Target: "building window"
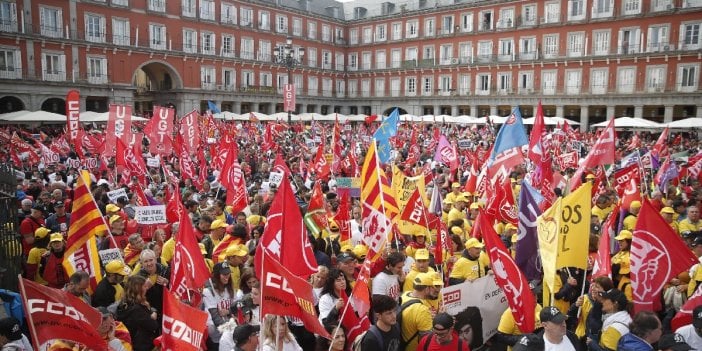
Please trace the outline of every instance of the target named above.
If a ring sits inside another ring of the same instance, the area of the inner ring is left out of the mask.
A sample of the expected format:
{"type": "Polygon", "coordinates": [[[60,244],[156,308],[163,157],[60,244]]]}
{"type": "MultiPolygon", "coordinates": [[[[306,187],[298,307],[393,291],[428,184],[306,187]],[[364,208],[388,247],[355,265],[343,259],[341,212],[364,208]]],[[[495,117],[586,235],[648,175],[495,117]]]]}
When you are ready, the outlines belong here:
{"type": "Polygon", "coordinates": [[[492,41],[481,41],[479,42],[478,43],[478,60],[481,62],[488,62],[492,60],[492,48],[493,46],[492,41]]]}
{"type": "Polygon", "coordinates": [[[308,95],[313,96],[317,96],[318,94],[318,78],[316,77],[308,77],[308,95]]]}
{"type": "Polygon", "coordinates": [[[129,0],[112,0],[111,2],[113,5],[122,6],[129,6],[129,0]]]}
{"type": "Polygon", "coordinates": [[[425,19],[424,24],[424,36],[427,37],[431,37],[435,36],[435,19],[433,18],[428,18],[430,19],[425,19]]]}
{"type": "Polygon", "coordinates": [[[453,61],[453,48],[452,44],[445,44],[440,46],[440,64],[445,65],[458,63],[456,59],[456,62],[453,61]]]}
{"type": "Polygon", "coordinates": [[[200,7],[200,19],[215,21],[215,4],[213,0],[201,0],[200,7]]]}
{"type": "Polygon", "coordinates": [[[454,32],[454,19],[453,15],[449,15],[451,16],[444,16],[442,17],[441,30],[440,34],[444,35],[451,34],[454,32]]]}
{"type": "Polygon", "coordinates": [[[65,55],[63,54],[44,53],[42,56],[42,76],[44,81],[66,81],[66,70],[65,55]]]}
{"type": "Polygon", "coordinates": [[[471,76],[468,74],[461,74],[458,78],[458,94],[463,96],[468,95],[470,94],[471,84],[471,76]]]}
{"type": "Polygon", "coordinates": [[[182,0],[182,15],[185,17],[195,17],[196,15],[196,0],[182,0]]]}
{"type": "Polygon", "coordinates": [[[374,93],[376,97],[384,97],[385,95],[385,79],[383,78],[377,78],[375,81],[375,88],[374,93]]]}
{"type": "Polygon", "coordinates": [[[617,93],[633,93],[635,89],[636,73],[636,67],[619,67],[617,75],[617,93]]]}
{"type": "Polygon", "coordinates": [[[534,4],[530,4],[528,5],[524,5],[522,8],[522,25],[529,26],[536,25],[537,21],[537,12],[536,5],[534,4]]]}
{"type": "Polygon", "coordinates": [[[523,72],[519,72],[518,87],[520,94],[528,94],[533,93],[534,85],[534,75],[532,71],[525,71],[523,72]]]}
{"type": "Polygon", "coordinates": [[[0,4],[0,31],[7,32],[17,32],[18,25],[17,20],[17,16],[16,5],[14,2],[2,1],[0,4]]]}
{"type": "Polygon", "coordinates": [[[390,96],[395,97],[399,97],[401,93],[401,83],[400,78],[391,78],[390,81],[390,96]]]}
{"type": "Polygon", "coordinates": [[[210,66],[201,66],[201,88],[208,90],[214,90],[216,82],[215,72],[215,68],[210,66]]]}
{"type": "Polygon", "coordinates": [[[568,21],[576,21],[585,19],[585,12],[586,0],[568,0],[568,21]]]}
{"type": "Polygon", "coordinates": [[[483,74],[478,74],[476,77],[476,95],[489,95],[491,87],[491,75],[482,73],[483,74]]]}
{"type": "Polygon", "coordinates": [[[404,93],[408,96],[416,96],[417,91],[416,84],[416,77],[407,77],[405,86],[406,88],[406,93],[404,93]]]}
{"type": "Polygon", "coordinates": [[[408,38],[417,38],[418,36],[418,20],[412,20],[406,22],[406,33],[405,37],[408,38]]]}
{"type": "Polygon", "coordinates": [[[480,12],[478,31],[492,30],[494,21],[493,15],[493,11],[491,10],[485,10],[480,12]]]}
{"type": "Polygon", "coordinates": [[[590,74],[590,90],[591,94],[598,94],[596,95],[605,94],[608,92],[608,68],[598,68],[596,69],[591,69],[590,74]]]}
{"type": "Polygon", "coordinates": [[[150,24],[150,48],[158,50],[166,50],[166,28],[164,25],[156,24],[150,24]]]}
{"type": "Polygon", "coordinates": [[[696,50],[700,48],[700,23],[688,23],[684,24],[681,24],[680,36],[681,46],[681,50],[696,50]]]}
{"type": "Polygon", "coordinates": [[[323,24],[322,27],[322,41],[326,42],[330,42],[332,40],[331,35],[331,27],[328,25],[323,24]]]}
{"type": "Polygon", "coordinates": [[[273,85],[272,73],[268,72],[261,72],[260,75],[259,82],[260,86],[267,87],[272,87],[273,85]]]}
{"type": "Polygon", "coordinates": [[[282,33],[287,34],[288,32],[288,20],[287,16],[280,15],[276,15],[276,29],[277,33],[282,33]]]}
{"type": "Polygon", "coordinates": [[[248,87],[256,85],[254,72],[252,71],[242,71],[241,76],[242,74],[241,83],[241,89],[242,91],[246,91],[248,87]]]}
{"type": "Polygon", "coordinates": [[[308,22],[308,35],[307,33],[308,39],[315,40],[317,39],[317,26],[316,22],[308,22]]]}
{"type": "Polygon", "coordinates": [[[158,12],[165,12],[165,6],[166,0],[148,0],[148,10],[158,12]]]}
{"type": "Polygon", "coordinates": [[[237,8],[233,4],[227,3],[222,3],[221,5],[220,22],[226,24],[236,24],[237,20],[237,8]]]}
{"type": "Polygon", "coordinates": [[[503,61],[510,61],[514,59],[514,50],[513,46],[514,44],[513,39],[500,39],[499,44],[498,60],[503,61]]]}
{"type": "Polygon", "coordinates": [[[372,67],[372,53],[370,52],[363,52],[362,55],[362,69],[365,70],[370,70],[372,67]]]}
{"type": "Polygon", "coordinates": [[[421,57],[425,60],[434,60],[435,56],[435,50],[433,45],[428,45],[423,47],[423,57],[421,57]]]}
{"type": "Polygon", "coordinates": [[[513,28],[514,24],[514,8],[502,8],[504,9],[500,9],[500,17],[498,21],[497,26],[498,29],[513,28]]]}
{"type": "Polygon", "coordinates": [[[422,80],[422,95],[425,96],[431,96],[433,91],[433,77],[429,76],[430,77],[423,77],[422,80]]]}
{"type": "Polygon", "coordinates": [[[498,73],[497,74],[497,90],[499,94],[507,94],[511,93],[512,84],[511,83],[512,76],[511,73],[507,72],[500,72],[498,73]]]}
{"type": "Polygon", "coordinates": [[[348,66],[348,70],[352,71],[356,71],[358,68],[358,54],[356,53],[352,53],[348,55],[348,60],[349,64],[348,66]]]}
{"type": "Polygon", "coordinates": [[[357,80],[349,80],[348,83],[348,96],[351,97],[357,97],[358,88],[358,84],[357,80]]]}
{"type": "Polygon", "coordinates": [[[5,79],[18,79],[22,78],[21,59],[20,61],[21,52],[16,49],[12,49],[4,48],[0,50],[0,78],[5,79]]]}
{"type": "Polygon", "coordinates": [[[566,70],[565,79],[566,94],[573,95],[580,94],[581,80],[582,72],[578,69],[576,70],[566,70]]]}
{"type": "Polygon", "coordinates": [[[414,65],[418,64],[417,63],[418,55],[418,49],[415,47],[408,47],[410,48],[406,48],[405,56],[405,60],[406,62],[410,62],[414,65]]]}
{"type": "Polygon", "coordinates": [[[452,81],[452,77],[449,75],[441,75],[439,79],[440,86],[439,87],[440,95],[445,96],[450,96],[453,90],[452,81]]]}
{"type": "Polygon", "coordinates": [[[647,52],[658,52],[667,51],[671,50],[668,34],[669,33],[669,29],[667,24],[663,25],[654,25],[650,26],[648,30],[647,40],[647,52]]]}
{"type": "Polygon", "coordinates": [[[537,55],[536,42],[536,37],[530,37],[526,38],[520,38],[520,49],[519,54],[521,60],[532,60],[536,59],[537,55]]]}
{"type": "Polygon", "coordinates": [[[647,92],[664,92],[666,84],[666,66],[648,66],[646,73],[646,88],[647,92]]]}
{"type": "Polygon", "coordinates": [[[392,24],[392,40],[401,40],[402,38],[402,24],[401,22],[397,22],[392,24]]]}
{"type": "MultiPolygon", "coordinates": [[[[265,40],[259,40],[259,45],[257,55],[257,60],[266,62],[270,62],[272,59],[271,53],[272,51],[271,43],[269,41],[265,40]]],[[[283,51],[284,50],[279,51],[282,53],[283,51]]]]}
{"type": "Polygon", "coordinates": [[[186,53],[190,53],[192,54],[197,52],[197,33],[195,30],[187,29],[183,29],[183,51],[186,53]]]}
{"type": "Polygon", "coordinates": [[[402,53],[401,49],[392,49],[391,52],[391,67],[394,68],[400,68],[402,63],[402,53]]]}
{"type": "Polygon", "coordinates": [[[54,38],[63,38],[63,33],[62,10],[58,8],[42,7],[40,9],[41,19],[40,17],[41,35],[54,38]]]}
{"type": "Polygon", "coordinates": [[[568,33],[567,54],[568,57],[579,57],[583,56],[584,52],[584,32],[578,32],[576,33],[568,33]]]}
{"type": "Polygon", "coordinates": [[[252,27],[253,25],[253,10],[249,8],[240,8],[240,25],[244,27],[252,27]]]}
{"type": "Polygon", "coordinates": [[[652,12],[664,11],[673,9],[672,0],[652,0],[651,9],[652,12]]]}
{"type": "Polygon", "coordinates": [[[610,50],[610,30],[602,30],[600,31],[593,31],[593,55],[608,55],[610,50]]]}
{"type": "Polygon", "coordinates": [[[241,38],[240,52],[240,56],[242,59],[253,60],[254,58],[254,46],[253,39],[251,38],[241,38]]]}
{"type": "Polygon", "coordinates": [[[376,25],[375,41],[386,41],[387,39],[386,31],[387,27],[385,24],[381,24],[383,25],[376,25]]]}
{"type": "Polygon", "coordinates": [[[259,17],[258,28],[264,30],[270,30],[270,13],[267,11],[259,11],[259,17]]]}
{"type": "Polygon", "coordinates": [[[557,70],[548,70],[546,71],[542,71],[542,94],[547,95],[553,95],[556,93],[557,75],[557,70]]]}
{"type": "Polygon", "coordinates": [[[623,28],[619,30],[618,43],[618,54],[634,54],[639,52],[640,34],[640,30],[637,28],[623,28]]]}
{"type": "Polygon", "coordinates": [[[215,53],[215,34],[211,32],[203,32],[201,34],[202,54],[209,55],[214,55],[215,53]]]}
{"type": "Polygon", "coordinates": [[[316,67],[317,65],[317,49],[311,47],[307,49],[309,51],[306,55],[307,59],[307,63],[309,67],[316,67]]]}
{"type": "Polygon", "coordinates": [[[332,97],[333,95],[333,85],[332,79],[328,78],[322,78],[322,95],[326,97],[332,97]]]}
{"type": "Polygon", "coordinates": [[[130,44],[130,33],[129,20],[125,19],[117,18],[112,18],[112,39],[114,45],[129,46],[130,44]]]}
{"type": "Polygon", "coordinates": [[[380,50],[376,51],[376,69],[386,69],[386,51],[384,50],[380,50]]]}
{"type": "Polygon", "coordinates": [[[336,97],[345,97],[346,93],[345,92],[345,82],[343,79],[340,79],[336,80],[336,97]]]}
{"type": "Polygon", "coordinates": [[[559,53],[558,40],[558,34],[553,34],[544,36],[543,53],[544,58],[554,58],[558,57],[559,53]]]}
{"type": "Polygon", "coordinates": [[[88,82],[92,84],[107,84],[107,59],[103,57],[88,57],[87,62],[87,68],[88,82]]]}
{"type": "Polygon", "coordinates": [[[337,71],[344,71],[344,54],[341,52],[337,52],[335,55],[335,67],[337,71]]]}
{"type": "Polygon", "coordinates": [[[473,51],[472,42],[463,42],[459,44],[458,51],[458,57],[460,61],[460,63],[471,63],[473,56],[473,51]]]}
{"type": "Polygon", "coordinates": [[[676,84],[679,92],[692,92],[697,91],[699,76],[699,64],[682,64],[678,66],[678,73],[677,80],[676,84]]]}
{"type": "Polygon", "coordinates": [[[623,15],[633,15],[640,14],[641,12],[641,0],[623,0],[623,15]]]}
{"type": "Polygon", "coordinates": [[[359,41],[358,28],[353,28],[349,30],[349,42],[351,45],[355,45],[358,44],[359,41]]]}
{"type": "Polygon", "coordinates": [[[545,16],[542,22],[547,24],[554,23],[560,23],[560,2],[550,2],[545,5],[545,16]]]}
{"type": "Polygon", "coordinates": [[[361,96],[364,97],[370,97],[371,83],[369,79],[365,79],[361,81],[361,96]]]}
{"type": "Polygon", "coordinates": [[[322,52],[322,69],[331,69],[332,67],[331,56],[331,52],[324,50],[322,52]]]}
{"type": "Polygon", "coordinates": [[[228,91],[232,91],[235,89],[236,83],[236,71],[232,69],[223,69],[222,72],[222,86],[223,90],[228,91]]]}
{"type": "Polygon", "coordinates": [[[470,12],[469,13],[465,13],[461,14],[461,31],[464,32],[472,32],[473,30],[473,14],[474,13],[470,12]]]}
{"type": "Polygon", "coordinates": [[[593,0],[592,13],[592,18],[602,18],[611,17],[613,14],[613,0],[593,0]]]}
{"type": "Polygon", "coordinates": [[[300,18],[293,18],[293,33],[291,33],[295,36],[301,37],[302,35],[302,19],[300,18]]]}
{"type": "Polygon", "coordinates": [[[222,45],[221,50],[223,58],[224,57],[234,57],[235,44],[234,43],[235,39],[233,36],[229,35],[223,35],[222,38],[222,45]]]}
{"type": "Polygon", "coordinates": [[[363,30],[363,42],[364,44],[371,43],[372,41],[372,28],[370,27],[364,27],[363,30]]]}
{"type": "Polygon", "coordinates": [[[85,39],[90,42],[105,43],[105,19],[103,16],[99,16],[90,14],[85,14],[85,39]]]}

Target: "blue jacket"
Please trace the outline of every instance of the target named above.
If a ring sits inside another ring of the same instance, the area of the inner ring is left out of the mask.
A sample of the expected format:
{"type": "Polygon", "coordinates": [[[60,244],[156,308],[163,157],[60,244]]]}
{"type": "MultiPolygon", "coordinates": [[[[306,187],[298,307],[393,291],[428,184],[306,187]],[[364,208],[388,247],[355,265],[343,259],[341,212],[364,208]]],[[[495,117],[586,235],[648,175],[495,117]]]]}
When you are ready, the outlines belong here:
{"type": "Polygon", "coordinates": [[[654,350],[652,346],[645,341],[639,337],[631,333],[628,333],[623,336],[620,339],[617,346],[617,350],[622,351],[650,351],[654,350]]]}
{"type": "Polygon", "coordinates": [[[21,324],[24,324],[24,312],[22,302],[21,295],[15,292],[8,290],[0,289],[0,297],[3,302],[3,308],[5,308],[7,315],[11,316],[19,320],[21,324]]]}

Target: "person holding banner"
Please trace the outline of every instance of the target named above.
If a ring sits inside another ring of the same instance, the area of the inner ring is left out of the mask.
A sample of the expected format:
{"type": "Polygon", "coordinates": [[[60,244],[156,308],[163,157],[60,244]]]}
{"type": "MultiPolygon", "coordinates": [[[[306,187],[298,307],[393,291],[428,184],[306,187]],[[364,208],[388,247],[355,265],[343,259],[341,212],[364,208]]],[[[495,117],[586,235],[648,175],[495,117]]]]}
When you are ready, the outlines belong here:
{"type": "Polygon", "coordinates": [[[613,280],[617,289],[625,293],[629,301],[633,301],[633,294],[631,285],[630,274],[631,270],[630,253],[631,244],[633,236],[632,232],[628,230],[623,230],[613,239],[617,240],[619,247],[619,251],[611,257],[613,280]]]}
{"type": "Polygon", "coordinates": [[[477,238],[471,238],[466,241],[462,256],[455,263],[449,275],[449,285],[453,285],[461,283],[467,280],[472,281],[486,275],[490,269],[490,263],[487,254],[482,250],[484,246],[477,238]]]}

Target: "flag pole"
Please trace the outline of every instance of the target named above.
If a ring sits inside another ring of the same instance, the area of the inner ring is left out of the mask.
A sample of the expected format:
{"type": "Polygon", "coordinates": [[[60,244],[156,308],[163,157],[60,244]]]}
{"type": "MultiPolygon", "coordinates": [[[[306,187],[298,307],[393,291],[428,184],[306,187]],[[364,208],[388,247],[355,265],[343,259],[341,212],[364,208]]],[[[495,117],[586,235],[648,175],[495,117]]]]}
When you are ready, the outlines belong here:
{"type": "Polygon", "coordinates": [[[31,333],[31,338],[35,345],[35,349],[39,351],[40,345],[38,339],[38,333],[37,335],[35,324],[33,320],[32,315],[29,310],[27,300],[27,296],[24,284],[24,278],[18,273],[18,278],[20,291],[21,295],[24,300],[23,306],[26,317],[31,333]]]}

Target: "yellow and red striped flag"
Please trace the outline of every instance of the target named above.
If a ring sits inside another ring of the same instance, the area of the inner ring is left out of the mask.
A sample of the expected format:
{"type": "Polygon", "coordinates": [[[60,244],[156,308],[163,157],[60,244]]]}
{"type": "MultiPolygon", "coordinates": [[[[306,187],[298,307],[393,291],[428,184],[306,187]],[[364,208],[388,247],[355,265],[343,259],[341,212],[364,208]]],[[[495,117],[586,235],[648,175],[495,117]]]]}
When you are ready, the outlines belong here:
{"type": "Polygon", "coordinates": [[[63,265],[69,276],[78,271],[86,271],[90,276],[90,285],[89,292],[93,291],[102,278],[96,235],[107,230],[107,226],[101,213],[89,189],[90,177],[87,171],[83,171],[78,179],[74,194],[72,205],[71,221],[66,239],[67,243],[64,255],[63,265]]]}
{"type": "Polygon", "coordinates": [[[389,180],[383,169],[381,168],[376,149],[375,140],[373,140],[366,155],[361,173],[361,196],[364,240],[369,248],[369,252],[368,256],[375,260],[382,251],[386,242],[392,238],[393,221],[399,210],[391,188],[389,180]]]}

